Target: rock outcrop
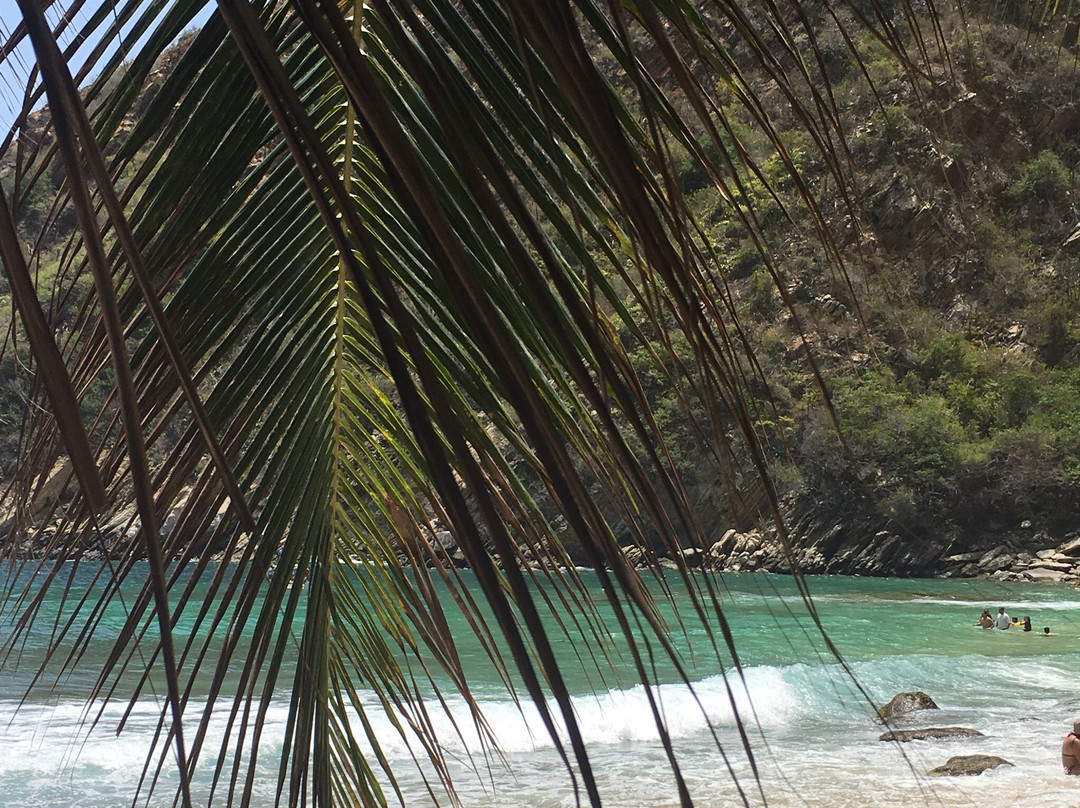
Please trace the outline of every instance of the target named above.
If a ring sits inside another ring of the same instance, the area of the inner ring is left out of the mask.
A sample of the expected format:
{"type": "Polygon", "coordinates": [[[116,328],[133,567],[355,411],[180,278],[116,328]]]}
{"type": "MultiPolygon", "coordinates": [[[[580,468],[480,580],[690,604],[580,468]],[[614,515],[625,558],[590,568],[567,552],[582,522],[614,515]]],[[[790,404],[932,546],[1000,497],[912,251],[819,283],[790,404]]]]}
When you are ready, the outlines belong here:
{"type": "Polygon", "coordinates": [[[962,738],[985,737],[981,732],[973,729],[961,727],[930,727],[907,730],[892,730],[884,733],[879,737],[879,741],[886,741],[907,742],[915,740],[936,740],[962,738]]]}
{"type": "Polygon", "coordinates": [[[997,756],[985,755],[962,755],[950,757],[944,765],[933,768],[927,773],[931,776],[953,776],[978,775],[985,771],[1002,766],[1012,766],[1013,764],[997,756]]]}
{"type": "MultiPolygon", "coordinates": [[[[787,548],[770,526],[745,530],[727,529],[704,551],[689,548],[683,552],[685,566],[723,571],[791,573],[795,566],[804,574],[852,574],[877,576],[963,578],[1060,583],[1080,583],[1080,530],[1056,540],[1044,531],[1034,530],[1029,524],[1018,528],[1029,536],[950,554],[944,548],[893,533],[883,524],[861,515],[842,515],[795,506],[786,513],[789,542],[787,548]]],[[[623,549],[635,567],[646,565],[646,553],[628,547],[623,549]]],[[[654,548],[662,556],[663,548],[654,548]]]]}
{"type": "Polygon", "coordinates": [[[899,693],[877,711],[877,717],[879,721],[886,721],[906,716],[911,713],[925,710],[940,709],[930,696],[921,691],[899,693]]]}

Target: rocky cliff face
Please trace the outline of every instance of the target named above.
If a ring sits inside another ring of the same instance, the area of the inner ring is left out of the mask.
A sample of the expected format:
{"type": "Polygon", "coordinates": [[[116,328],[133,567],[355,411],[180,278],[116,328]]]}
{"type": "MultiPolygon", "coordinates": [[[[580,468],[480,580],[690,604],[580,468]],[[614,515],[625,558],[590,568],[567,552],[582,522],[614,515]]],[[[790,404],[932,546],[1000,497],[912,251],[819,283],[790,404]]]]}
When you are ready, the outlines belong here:
{"type": "MultiPolygon", "coordinates": [[[[793,406],[785,411],[797,426],[787,433],[797,482],[786,485],[783,507],[792,555],[805,571],[873,575],[962,575],[1048,577],[1075,575],[1072,542],[1080,533],[1078,379],[1080,252],[1080,104],[1076,99],[1075,37],[1063,49],[1058,24],[1031,31],[1025,21],[994,16],[970,27],[946,20],[952,63],[919,92],[899,75],[884,75],[877,84],[879,105],[839,90],[864,203],[855,229],[838,216],[832,220],[853,283],[825,285],[805,259],[799,239],[779,240],[789,287],[826,377],[845,443],[823,438],[832,425],[793,406]]],[[[790,564],[767,517],[758,542],[724,549],[724,567],[785,571],[790,564]]],[[[790,349],[765,368],[772,387],[805,403],[805,375],[799,378],[790,349]]],[[[782,312],[757,330],[764,336],[790,330],[782,312]]],[[[746,535],[745,527],[728,522],[714,531],[714,541],[731,527],[746,535]]]]}
{"type": "MultiPolygon", "coordinates": [[[[827,259],[782,215],[769,233],[770,247],[805,334],[755,274],[755,257],[744,250],[745,231],[719,220],[714,231],[717,247],[763,368],[760,391],[771,397],[783,426],[772,426],[768,436],[787,452],[776,464],[790,552],[783,548],[763,489],[745,481],[754,475],[718,466],[712,449],[687,440],[678,460],[704,541],[685,532],[682,562],[735,570],[752,569],[882,575],[1073,575],[1071,541],[1080,529],[1080,410],[1059,405],[1080,366],[1080,187],[1080,110],[1074,54],[1053,34],[993,16],[943,20],[943,35],[950,43],[950,61],[933,63],[922,86],[874,58],[873,43],[862,44],[877,86],[871,94],[823,19],[817,33],[849,139],[843,144],[863,200],[855,218],[830,188],[824,168],[807,159],[806,180],[821,187],[821,207],[846,263],[847,279],[829,273],[827,259]],[[828,429],[802,356],[808,341],[835,397],[850,456],[821,436],[828,429]],[[871,430],[904,406],[913,414],[875,435],[871,430]],[[882,389],[877,401],[863,394],[868,378],[882,389]],[[950,418],[950,430],[933,431],[950,418]],[[942,349],[941,335],[955,339],[942,349]]],[[[156,64],[135,114],[144,109],[182,51],[177,48],[156,64]]],[[[725,217],[708,186],[689,198],[706,223],[725,217]]],[[[775,117],[781,135],[799,143],[799,122],[775,117]]],[[[45,120],[37,115],[26,131],[48,147],[45,120]]],[[[572,536],[564,540],[572,561],[585,561],[572,536]]]]}

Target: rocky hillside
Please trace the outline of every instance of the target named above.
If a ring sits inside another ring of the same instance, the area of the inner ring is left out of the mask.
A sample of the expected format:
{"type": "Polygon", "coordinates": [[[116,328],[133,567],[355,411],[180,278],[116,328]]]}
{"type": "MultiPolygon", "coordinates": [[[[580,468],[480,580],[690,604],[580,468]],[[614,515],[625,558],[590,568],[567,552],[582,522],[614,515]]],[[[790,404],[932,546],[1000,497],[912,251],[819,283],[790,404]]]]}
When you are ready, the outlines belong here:
{"type": "MultiPolygon", "coordinates": [[[[819,34],[826,51],[838,54],[830,65],[862,205],[856,228],[843,217],[841,200],[823,193],[822,210],[837,212],[831,222],[848,274],[840,274],[784,219],[771,234],[796,312],[810,327],[808,338],[824,370],[842,441],[798,353],[801,341],[791,316],[781,308],[762,268],[721,218],[714,229],[718,245],[728,253],[773,398],[780,409],[785,456],[776,462],[795,557],[811,572],[912,575],[971,575],[1024,570],[1064,544],[1066,571],[1073,570],[1074,540],[1080,533],[1080,251],[1080,121],[1076,37],[1066,47],[1061,23],[1037,31],[989,6],[963,20],[950,16],[942,20],[950,61],[931,60],[926,81],[914,84],[870,41],[859,43],[866,72],[874,81],[877,96],[863,89],[861,70],[833,41],[826,21],[819,34]]],[[[767,537],[775,532],[765,521],[763,545],[742,547],[728,565],[786,570],[790,562],[767,537]]],[[[691,196],[702,212],[716,201],[704,187],[691,196]]],[[[824,172],[808,162],[806,173],[823,187],[824,172]]],[[[726,529],[747,525],[718,525],[709,541],[720,541],[726,529]]],[[[703,469],[702,457],[690,456],[686,467],[703,469]]],[[[784,134],[799,143],[796,127],[784,134]]]]}
{"type": "MultiPolygon", "coordinates": [[[[771,275],[734,214],[695,160],[676,149],[680,185],[717,254],[762,369],[759,394],[774,407],[758,426],[771,456],[793,552],[784,551],[760,486],[746,485],[739,498],[729,494],[730,473],[689,429],[664,382],[644,372],[647,352],[641,352],[642,374],[705,529],[705,546],[688,551],[687,561],[720,568],[789,570],[794,560],[809,572],[914,575],[1022,574],[1038,568],[1073,575],[1080,518],[1080,319],[1080,100],[1075,30],[1055,21],[1038,30],[997,3],[974,3],[965,15],[944,10],[939,33],[949,49],[929,48],[921,61],[922,78],[913,81],[879,41],[868,35],[856,43],[858,60],[823,8],[814,21],[817,55],[832,85],[831,105],[847,136],[837,152],[860,197],[854,212],[837,192],[800,122],[787,113],[775,88],[748,63],[783,142],[817,196],[842,263],[827,255],[804,227],[806,217],[769,143],[734,105],[722,105],[734,132],[755,157],[786,209],[756,186],[766,242],[793,310],[782,305],[771,275]],[[828,384],[828,407],[803,354],[808,341],[828,384]]],[[[28,242],[40,244],[39,273],[55,272],[74,222],[51,211],[51,189],[62,185],[63,173],[51,163],[38,195],[20,198],[20,219],[28,242]]],[[[9,474],[18,445],[25,362],[9,350],[0,367],[0,473],[9,474]]],[[[0,180],[6,188],[40,164],[24,150],[0,162],[0,180]]],[[[141,110],[180,53],[177,48],[156,65],[141,110]]],[[[50,144],[43,117],[28,127],[43,150],[50,144]]],[[[60,301],[54,315],[62,325],[66,316],[60,301]]]]}

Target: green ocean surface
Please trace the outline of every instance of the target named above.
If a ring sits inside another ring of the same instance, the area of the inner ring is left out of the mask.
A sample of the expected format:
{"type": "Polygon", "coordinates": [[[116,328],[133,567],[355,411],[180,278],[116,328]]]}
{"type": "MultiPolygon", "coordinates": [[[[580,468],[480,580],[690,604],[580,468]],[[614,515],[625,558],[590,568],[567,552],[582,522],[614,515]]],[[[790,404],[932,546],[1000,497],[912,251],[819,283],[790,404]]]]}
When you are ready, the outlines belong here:
{"type": "MultiPolygon", "coordinates": [[[[637,682],[625,639],[615,625],[594,572],[581,572],[588,593],[599,602],[593,628],[562,615],[549,615],[549,626],[606,806],[678,806],[675,781],[649,707],[651,697],[659,706],[695,805],[869,806],[884,805],[1080,805],[1080,780],[1061,773],[1059,742],[1080,712],[1076,672],[1080,667],[1080,592],[1067,585],[823,577],[805,578],[817,621],[791,577],[765,574],[694,575],[689,584],[675,577],[648,583],[665,621],[673,627],[678,659],[692,685],[682,683],[676,665],[651,644],[649,691],[637,682]],[[984,733],[981,738],[901,744],[878,741],[884,728],[873,720],[873,707],[904,690],[925,690],[942,708],[912,717],[901,726],[966,726],[984,733]],[[1015,764],[971,778],[929,779],[925,773],[954,754],[996,754],[1015,764]],[[1002,606],[1017,618],[1031,616],[1034,632],[985,630],[973,625],[982,609],[1002,606]],[[713,611],[704,624],[689,607],[688,586],[719,607],[736,643],[739,667],[722,644],[720,619],[713,611]],[[736,713],[746,726],[747,752],[737,726],[736,713]],[[822,627],[843,661],[830,652],[822,627]]],[[[53,624],[39,617],[39,634],[29,633],[0,676],[0,808],[23,806],[101,808],[129,803],[156,726],[159,705],[149,700],[136,706],[121,733],[114,734],[123,706],[108,706],[95,732],[80,731],[93,665],[80,666],[56,683],[39,683],[22,702],[53,624]]],[[[464,806],[570,806],[583,799],[532,705],[515,702],[448,598],[447,613],[472,687],[503,750],[506,765],[490,757],[490,771],[460,698],[429,702],[464,806]]],[[[433,772],[413,764],[408,746],[371,697],[376,732],[398,775],[408,806],[433,804],[425,785],[433,772]]],[[[285,725],[286,692],[271,703],[265,769],[253,792],[254,806],[274,804],[274,729],[285,725]]],[[[19,610],[9,602],[0,614],[0,638],[10,632],[19,610]]],[[[173,796],[166,780],[149,804],[170,806],[173,796]]],[[[94,586],[89,566],[72,580],[72,591],[94,586]]],[[[65,609],[55,592],[42,606],[42,615],[65,609]]],[[[107,643],[94,642],[89,659],[107,652],[107,643]]],[[[105,626],[118,626],[124,614],[106,615],[105,626]]],[[[210,799],[204,776],[195,792],[210,799]]],[[[212,804],[228,804],[219,792],[212,804]]]]}

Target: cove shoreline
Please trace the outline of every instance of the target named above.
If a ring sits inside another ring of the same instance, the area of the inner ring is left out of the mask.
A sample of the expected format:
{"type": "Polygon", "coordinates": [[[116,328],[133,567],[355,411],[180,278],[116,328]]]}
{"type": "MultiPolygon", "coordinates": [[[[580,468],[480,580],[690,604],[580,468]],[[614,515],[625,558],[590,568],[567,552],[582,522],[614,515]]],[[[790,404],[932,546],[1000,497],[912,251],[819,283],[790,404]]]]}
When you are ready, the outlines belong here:
{"type": "MultiPolygon", "coordinates": [[[[634,541],[627,530],[620,538],[621,548],[630,566],[732,572],[879,577],[949,579],[983,579],[1001,582],[1042,582],[1080,585],[1080,529],[1056,531],[1059,538],[1025,520],[1016,529],[958,535],[938,532],[919,533],[857,508],[846,514],[818,503],[789,499],[784,501],[786,543],[774,526],[704,530],[700,545],[684,536],[681,549],[671,549],[654,540],[649,548],[634,541]]],[[[67,557],[91,561],[129,557],[139,539],[133,507],[122,509],[96,533],[87,533],[78,552],[67,557]]],[[[23,560],[55,560],[66,547],[55,539],[66,528],[62,518],[13,531],[11,517],[0,528],[8,533],[5,556],[23,560]]],[[[450,531],[438,527],[427,537],[430,550],[420,551],[428,566],[469,566],[450,531]]],[[[575,566],[590,568],[574,536],[564,534],[557,536],[575,566]]],[[[187,498],[183,498],[164,518],[165,530],[178,518],[187,498]]],[[[197,554],[224,561],[221,543],[197,554]]],[[[408,565],[418,554],[399,551],[399,560],[408,565]]],[[[221,511],[215,519],[228,518],[221,511]]]]}

